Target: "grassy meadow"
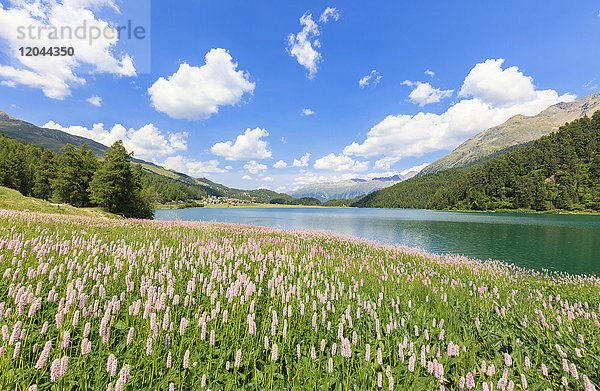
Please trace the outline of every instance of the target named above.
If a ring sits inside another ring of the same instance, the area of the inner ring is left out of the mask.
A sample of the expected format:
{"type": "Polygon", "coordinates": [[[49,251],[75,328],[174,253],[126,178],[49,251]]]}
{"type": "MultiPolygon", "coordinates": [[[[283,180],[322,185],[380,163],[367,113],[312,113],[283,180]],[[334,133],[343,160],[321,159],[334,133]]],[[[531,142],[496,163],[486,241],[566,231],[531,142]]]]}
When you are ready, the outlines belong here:
{"type": "Polygon", "coordinates": [[[59,204],[31,197],[23,196],[19,191],[0,186],[0,209],[7,209],[23,211],[81,216],[96,217],[119,218],[119,216],[110,213],[98,207],[82,208],[75,207],[67,204],[59,204]]]}
{"type": "Polygon", "coordinates": [[[2,210],[0,214],[0,390],[135,390],[142,389],[171,390],[305,389],[336,390],[452,390],[461,389],[494,390],[594,390],[600,383],[600,278],[531,271],[496,262],[483,262],[458,256],[431,255],[416,249],[381,244],[320,232],[289,232],[257,227],[216,223],[162,222],[48,214],[2,210]]]}

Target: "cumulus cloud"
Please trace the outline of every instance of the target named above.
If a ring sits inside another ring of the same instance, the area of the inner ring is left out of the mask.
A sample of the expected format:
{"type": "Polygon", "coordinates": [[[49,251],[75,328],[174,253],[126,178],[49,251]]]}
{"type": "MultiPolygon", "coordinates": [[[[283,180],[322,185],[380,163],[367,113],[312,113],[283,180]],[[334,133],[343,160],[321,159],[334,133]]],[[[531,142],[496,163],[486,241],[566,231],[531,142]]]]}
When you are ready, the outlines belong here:
{"type": "Polygon", "coordinates": [[[199,177],[207,176],[214,173],[224,173],[228,171],[227,169],[219,168],[219,160],[200,161],[179,155],[167,157],[161,164],[163,167],[187,174],[192,176],[199,177]]]}
{"type": "Polygon", "coordinates": [[[186,63],[181,64],[177,72],[167,78],[160,77],[148,90],[152,106],[157,110],[177,119],[189,119],[194,120],[207,118],[218,112],[220,106],[238,104],[246,92],[252,94],[256,85],[249,80],[250,74],[241,70],[237,70],[238,64],[234,62],[231,56],[225,49],[217,48],[209,51],[205,56],[205,64],[199,67],[192,66],[186,63]]]}
{"type": "Polygon", "coordinates": [[[344,155],[336,155],[332,153],[326,156],[315,161],[314,168],[322,170],[341,172],[343,171],[362,172],[367,171],[369,166],[369,162],[360,162],[354,160],[348,156],[344,155]]]}
{"type": "Polygon", "coordinates": [[[443,90],[434,88],[428,83],[418,82],[420,81],[415,82],[406,80],[401,84],[414,87],[409,96],[410,102],[417,104],[422,107],[428,104],[440,102],[443,99],[452,96],[453,90],[443,90]]]}
{"type": "Polygon", "coordinates": [[[431,163],[422,163],[422,164],[411,167],[400,172],[400,175],[405,175],[411,172],[419,172],[429,165],[431,163]]]}
{"type": "Polygon", "coordinates": [[[314,111],[308,108],[304,108],[301,113],[301,115],[306,116],[314,115],[315,113],[314,111]]]}
{"type": "Polygon", "coordinates": [[[364,87],[370,86],[374,87],[374,86],[378,85],[382,77],[376,70],[372,70],[370,73],[359,80],[359,87],[362,88],[366,88],[364,87]]]}
{"type": "Polygon", "coordinates": [[[293,163],[293,167],[307,167],[309,164],[309,162],[311,155],[310,153],[307,153],[304,155],[299,159],[294,159],[293,163]]]}
{"type": "Polygon", "coordinates": [[[435,76],[435,72],[432,71],[428,69],[423,73],[426,75],[430,77],[431,78],[433,78],[435,76]]]}
{"type": "Polygon", "coordinates": [[[459,96],[464,97],[475,97],[495,107],[508,107],[533,101],[538,98],[538,91],[536,91],[532,78],[523,74],[515,65],[502,70],[503,59],[489,59],[484,62],[476,65],[467,76],[459,92],[459,96]]]}
{"type": "Polygon", "coordinates": [[[252,177],[248,175],[244,175],[243,177],[242,175],[242,179],[247,180],[252,180],[252,177]]]}
{"type": "Polygon", "coordinates": [[[102,99],[100,96],[94,95],[90,97],[86,100],[86,101],[94,106],[99,107],[103,106],[102,105],[102,99]]]}
{"type": "Polygon", "coordinates": [[[265,159],[272,157],[272,152],[268,147],[268,143],[261,138],[266,137],[270,134],[265,129],[257,128],[253,129],[247,128],[244,134],[237,136],[235,142],[229,141],[216,143],[212,146],[211,151],[215,155],[223,157],[229,160],[265,159]]]}
{"type": "Polygon", "coordinates": [[[47,97],[62,100],[71,95],[71,87],[87,83],[84,75],[98,73],[111,74],[117,76],[136,76],[136,70],[132,59],[127,53],[117,53],[118,34],[108,21],[98,17],[93,13],[107,8],[118,14],[119,8],[110,0],[79,1],[11,1],[7,8],[0,3],[0,38],[8,44],[7,54],[13,65],[0,65],[0,77],[4,79],[3,85],[14,87],[21,85],[42,90],[47,97]],[[74,47],[74,56],[20,56],[19,47],[74,47]],[[60,31],[74,31],[85,24],[86,28],[109,32],[94,40],[91,45],[87,39],[79,39],[73,34],[61,34],[60,31]],[[31,32],[18,27],[32,28],[31,32]]]}
{"type": "Polygon", "coordinates": [[[118,140],[122,140],[125,147],[128,151],[134,151],[134,157],[154,161],[155,158],[170,155],[187,149],[187,133],[171,133],[163,134],[157,127],[152,124],[148,124],[136,129],[132,128],[128,129],[120,124],[116,124],[111,128],[105,128],[104,124],[100,123],[94,124],[91,129],[81,126],[74,126],[64,127],[57,123],[50,121],[42,127],[60,130],[70,134],[88,138],[105,145],[109,146],[118,140]]]}
{"type": "Polygon", "coordinates": [[[250,173],[253,174],[259,174],[259,173],[267,170],[267,166],[264,164],[259,163],[253,160],[248,162],[242,167],[245,169],[250,173]]]}
{"type": "MultiPolygon", "coordinates": [[[[288,37],[288,45],[287,49],[290,55],[296,58],[297,62],[308,70],[308,75],[309,79],[314,78],[318,68],[318,64],[322,59],[321,53],[317,50],[322,46],[318,38],[320,34],[319,26],[312,18],[312,13],[306,12],[300,19],[302,30],[296,34],[290,34],[288,37]]],[[[339,11],[334,8],[328,7],[322,14],[319,21],[325,23],[332,19],[337,21],[339,18],[339,11]]]]}
{"type": "Polygon", "coordinates": [[[285,161],[281,160],[280,160],[274,164],[273,167],[276,168],[285,168],[287,167],[287,163],[285,161]]]}
{"type": "Polygon", "coordinates": [[[384,156],[376,163],[376,167],[388,166],[405,157],[413,156],[417,157],[429,152],[452,149],[469,137],[486,129],[500,124],[516,114],[535,115],[549,106],[561,102],[573,101],[576,97],[570,94],[559,95],[555,90],[536,90],[532,78],[522,74],[516,67],[502,69],[503,59],[485,61],[476,65],[465,79],[459,94],[463,99],[449,107],[446,112],[439,114],[421,112],[415,115],[389,115],[368,132],[366,140],[361,143],[354,142],[343,150],[345,154],[366,157],[384,156]]]}

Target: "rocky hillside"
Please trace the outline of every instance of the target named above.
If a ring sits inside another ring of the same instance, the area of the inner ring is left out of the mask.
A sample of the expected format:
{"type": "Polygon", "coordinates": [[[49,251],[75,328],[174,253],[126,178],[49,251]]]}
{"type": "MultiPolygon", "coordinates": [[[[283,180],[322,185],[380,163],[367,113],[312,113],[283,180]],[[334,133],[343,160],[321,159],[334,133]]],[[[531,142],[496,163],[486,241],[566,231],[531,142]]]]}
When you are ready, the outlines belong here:
{"type": "Polygon", "coordinates": [[[404,180],[414,177],[418,171],[408,171],[389,177],[374,178],[370,180],[360,179],[353,179],[333,182],[319,183],[307,185],[289,193],[291,195],[298,198],[305,197],[309,197],[316,198],[323,202],[335,199],[352,199],[366,195],[371,193],[394,185],[404,180]]]}
{"type": "Polygon", "coordinates": [[[529,116],[517,115],[500,125],[481,132],[466,141],[448,155],[436,161],[421,171],[419,175],[450,169],[469,167],[478,161],[485,161],[485,158],[498,152],[518,145],[525,144],[556,131],[566,123],[586,116],[590,117],[595,111],[600,109],[600,92],[569,103],[561,103],[551,106],[536,116],[529,116]]]}

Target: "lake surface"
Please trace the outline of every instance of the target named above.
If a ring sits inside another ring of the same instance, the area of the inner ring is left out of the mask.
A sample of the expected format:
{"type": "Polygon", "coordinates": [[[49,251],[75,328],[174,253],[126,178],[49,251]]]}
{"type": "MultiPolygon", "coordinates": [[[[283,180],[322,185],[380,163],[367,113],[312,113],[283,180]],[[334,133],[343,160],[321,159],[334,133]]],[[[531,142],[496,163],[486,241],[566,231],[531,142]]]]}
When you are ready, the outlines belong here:
{"type": "Polygon", "coordinates": [[[523,267],[600,275],[600,216],[502,213],[449,212],[421,210],[384,209],[305,208],[196,208],[179,210],[156,210],[156,218],[162,220],[214,221],[257,225],[283,229],[300,229],[323,230],[384,242],[404,244],[411,247],[418,247],[433,253],[454,253],[480,259],[493,259],[502,260],[523,267]]]}

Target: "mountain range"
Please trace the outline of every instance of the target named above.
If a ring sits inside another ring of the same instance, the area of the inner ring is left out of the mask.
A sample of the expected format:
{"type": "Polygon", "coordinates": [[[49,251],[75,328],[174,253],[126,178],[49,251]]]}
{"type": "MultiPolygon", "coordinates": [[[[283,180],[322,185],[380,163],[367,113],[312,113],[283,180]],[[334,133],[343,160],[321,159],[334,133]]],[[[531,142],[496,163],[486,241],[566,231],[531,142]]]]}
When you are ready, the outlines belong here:
{"type": "MultiPolygon", "coordinates": [[[[10,116],[4,112],[0,110],[0,132],[9,137],[46,148],[58,153],[66,144],[70,144],[78,148],[85,143],[101,158],[109,147],[87,138],[70,134],[59,130],[40,127],[10,116]]],[[[226,197],[258,202],[267,203],[274,199],[293,199],[288,194],[279,193],[266,189],[249,190],[235,189],[211,181],[206,178],[195,178],[179,172],[165,168],[150,162],[133,158],[132,162],[142,164],[144,173],[157,176],[163,180],[188,186],[197,186],[205,190],[205,194],[221,197],[226,197]]]]}
{"type": "MultiPolygon", "coordinates": [[[[205,190],[206,194],[267,203],[275,199],[288,201],[294,198],[312,197],[323,202],[334,199],[353,199],[371,194],[370,199],[380,197],[378,193],[385,192],[391,187],[414,177],[451,169],[466,168],[483,164],[504,153],[523,148],[534,140],[557,131],[564,124],[585,116],[590,117],[596,110],[600,110],[600,92],[572,102],[562,103],[551,106],[535,116],[516,115],[500,125],[486,130],[470,138],[449,154],[419,171],[406,171],[390,177],[381,177],[370,179],[352,179],[306,185],[287,194],[275,192],[267,189],[249,190],[234,189],[211,181],[206,178],[196,178],[173,170],[169,170],[150,162],[137,159],[132,160],[141,164],[145,173],[170,181],[188,186],[197,186],[205,190]]],[[[0,110],[0,131],[7,136],[59,152],[67,143],[79,147],[85,143],[99,156],[102,156],[109,147],[87,138],[69,134],[60,130],[43,128],[12,117],[0,110]]],[[[410,193],[410,182],[401,186],[410,193]]]]}
{"type": "Polygon", "coordinates": [[[397,208],[443,208],[475,209],[520,208],[542,210],[556,208],[570,210],[574,208],[586,208],[593,210],[600,208],[600,197],[597,206],[595,194],[600,194],[599,190],[584,189],[596,170],[592,159],[580,150],[594,154],[598,146],[585,138],[589,129],[574,131],[578,126],[587,127],[592,116],[600,107],[600,92],[572,102],[552,105],[535,116],[516,115],[501,125],[488,129],[466,141],[450,154],[426,167],[416,177],[369,194],[349,204],[356,207],[397,208]],[[528,173],[525,162],[529,162],[529,166],[537,165],[537,170],[528,173]],[[572,151],[580,152],[581,156],[567,156],[572,151]],[[538,204],[532,203],[531,199],[538,199],[538,204]],[[580,184],[579,190],[572,184],[580,184]]]}
{"type": "Polygon", "coordinates": [[[596,110],[600,109],[600,92],[572,102],[555,104],[534,116],[515,115],[504,123],[486,130],[472,137],[464,142],[449,154],[424,168],[419,175],[450,169],[465,168],[483,163],[492,157],[524,145],[543,136],[557,131],[559,127],[566,123],[586,116],[590,117],[596,110]]]}
{"type": "Polygon", "coordinates": [[[334,199],[354,199],[372,193],[372,192],[392,186],[404,180],[414,177],[420,171],[416,170],[406,171],[402,173],[387,177],[377,177],[369,180],[365,179],[357,179],[359,178],[338,181],[309,184],[288,193],[294,197],[309,197],[317,199],[324,202],[334,199]]]}

